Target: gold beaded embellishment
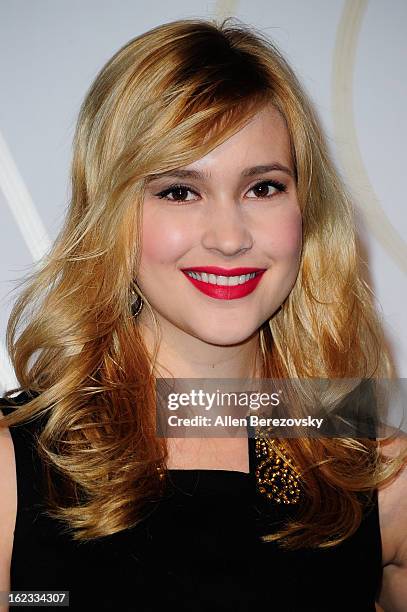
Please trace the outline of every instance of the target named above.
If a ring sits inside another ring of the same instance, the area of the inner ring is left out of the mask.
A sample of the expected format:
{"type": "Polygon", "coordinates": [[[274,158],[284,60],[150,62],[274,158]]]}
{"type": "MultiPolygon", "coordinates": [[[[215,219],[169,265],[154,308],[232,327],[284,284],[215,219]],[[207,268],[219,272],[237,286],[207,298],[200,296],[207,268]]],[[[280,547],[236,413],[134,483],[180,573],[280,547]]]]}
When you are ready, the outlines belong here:
{"type": "Polygon", "coordinates": [[[278,504],[297,504],[301,497],[301,491],[299,481],[299,473],[291,466],[282,446],[273,441],[274,446],[280,451],[282,457],[275,451],[270,439],[265,439],[260,437],[256,437],[255,449],[256,457],[259,461],[256,466],[255,472],[257,484],[257,490],[269,499],[274,501],[278,504]]]}
{"type": "MultiPolygon", "coordinates": [[[[262,437],[255,437],[255,453],[258,460],[255,471],[257,490],[271,500],[279,504],[297,504],[301,498],[301,492],[299,480],[300,475],[290,464],[286,454],[282,445],[277,444],[274,439],[271,445],[271,439],[266,439],[262,437]],[[282,457],[274,450],[273,446],[277,447],[282,457]]],[[[161,466],[157,466],[160,480],[164,480],[165,472],[161,466]]]]}

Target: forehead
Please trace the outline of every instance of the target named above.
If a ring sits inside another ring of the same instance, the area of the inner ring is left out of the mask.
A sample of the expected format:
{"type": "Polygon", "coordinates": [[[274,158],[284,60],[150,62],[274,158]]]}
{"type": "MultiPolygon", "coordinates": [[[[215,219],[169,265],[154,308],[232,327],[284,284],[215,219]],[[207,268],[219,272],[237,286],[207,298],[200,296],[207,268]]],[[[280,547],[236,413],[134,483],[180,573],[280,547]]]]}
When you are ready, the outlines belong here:
{"type": "Polygon", "coordinates": [[[220,165],[238,169],[243,166],[278,163],[291,167],[291,153],[290,138],[286,123],[279,111],[272,106],[268,105],[253,115],[241,129],[200,159],[190,164],[184,168],[200,170],[219,167],[220,165]]]}

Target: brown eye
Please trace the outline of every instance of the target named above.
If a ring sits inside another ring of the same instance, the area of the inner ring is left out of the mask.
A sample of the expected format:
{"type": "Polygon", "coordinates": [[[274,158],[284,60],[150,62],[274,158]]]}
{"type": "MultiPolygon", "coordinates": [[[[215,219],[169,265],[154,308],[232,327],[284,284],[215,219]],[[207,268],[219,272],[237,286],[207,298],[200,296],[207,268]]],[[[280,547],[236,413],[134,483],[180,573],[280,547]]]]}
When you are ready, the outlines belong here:
{"type": "Polygon", "coordinates": [[[286,185],[277,181],[265,181],[258,183],[249,190],[254,192],[257,198],[250,198],[248,199],[265,198],[269,198],[273,196],[277,193],[286,191],[286,185]]]}
{"type": "Polygon", "coordinates": [[[178,202],[194,201],[197,198],[188,198],[188,193],[198,195],[193,190],[188,187],[184,185],[172,185],[172,186],[161,192],[157,194],[156,193],[157,197],[171,201],[178,202]],[[172,197],[168,197],[171,193],[172,197]]]}

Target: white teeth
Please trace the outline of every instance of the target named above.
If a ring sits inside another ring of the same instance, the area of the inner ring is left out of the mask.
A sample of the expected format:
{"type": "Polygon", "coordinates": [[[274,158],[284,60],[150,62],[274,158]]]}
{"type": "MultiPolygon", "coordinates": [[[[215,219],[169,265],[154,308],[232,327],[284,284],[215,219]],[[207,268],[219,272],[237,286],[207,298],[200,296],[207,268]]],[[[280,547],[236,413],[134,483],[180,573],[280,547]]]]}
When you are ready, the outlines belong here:
{"type": "Polygon", "coordinates": [[[212,274],[193,272],[188,271],[187,274],[193,278],[210,284],[224,286],[234,286],[242,284],[255,277],[256,273],[252,273],[244,275],[227,277],[225,276],[219,276],[212,274]]]}

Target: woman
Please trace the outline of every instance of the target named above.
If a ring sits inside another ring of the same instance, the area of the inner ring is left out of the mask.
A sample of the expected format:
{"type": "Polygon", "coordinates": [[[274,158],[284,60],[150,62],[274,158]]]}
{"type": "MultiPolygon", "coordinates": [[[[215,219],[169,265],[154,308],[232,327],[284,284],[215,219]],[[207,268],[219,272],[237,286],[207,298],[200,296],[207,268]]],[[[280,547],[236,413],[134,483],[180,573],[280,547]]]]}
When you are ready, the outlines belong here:
{"type": "Polygon", "coordinates": [[[179,379],[352,378],[373,380],[393,373],[369,290],[361,279],[351,204],[331,162],[316,117],[295,75],[272,43],[244,25],[187,20],[160,25],[126,44],[102,69],[83,102],[75,136],[72,169],[72,201],[64,226],[52,249],[15,304],[8,326],[8,347],[20,386],[1,400],[8,427],[2,439],[2,495],[1,589],[69,590],[71,609],[157,610],[173,602],[179,610],[250,610],[257,603],[274,610],[374,610],[376,597],[389,611],[406,609],[406,516],[398,513],[406,492],[405,443],[400,435],[385,446],[374,437],[270,438],[160,438],[155,434],[156,380],[170,376],[179,379]],[[18,337],[17,327],[28,308],[30,319],[18,337]]]}

